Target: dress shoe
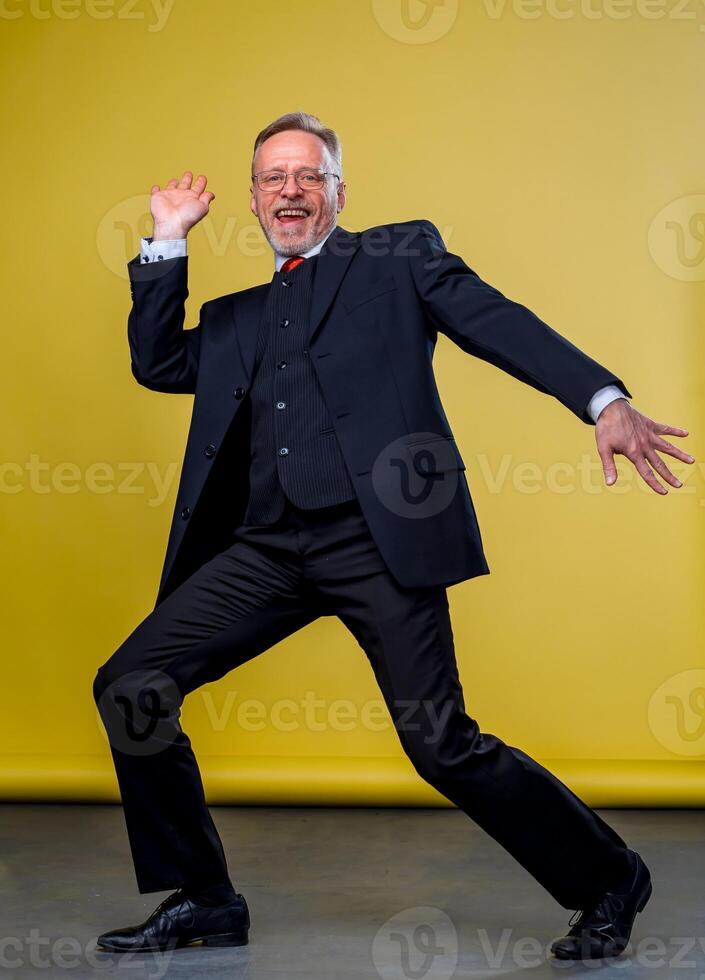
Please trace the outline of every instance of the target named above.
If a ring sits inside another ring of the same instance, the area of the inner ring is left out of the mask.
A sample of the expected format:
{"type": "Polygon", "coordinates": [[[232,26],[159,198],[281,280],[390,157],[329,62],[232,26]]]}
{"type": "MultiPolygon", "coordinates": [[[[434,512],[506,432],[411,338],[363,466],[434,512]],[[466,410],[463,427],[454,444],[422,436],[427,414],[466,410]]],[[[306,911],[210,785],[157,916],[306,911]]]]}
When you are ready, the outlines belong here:
{"type": "Polygon", "coordinates": [[[643,910],[652,892],[651,876],[646,865],[638,853],[629,848],[628,853],[632,871],[626,874],[624,880],[609,889],[595,907],[588,911],[580,911],[579,917],[567,935],[554,941],[550,948],[558,959],[592,959],[618,955],[626,948],[636,914],[643,910]]]}
{"type": "Polygon", "coordinates": [[[248,906],[243,895],[237,892],[235,900],[226,904],[214,906],[201,905],[186,895],[182,889],[178,889],[159,904],[146,920],[141,924],[104,933],[96,941],[101,948],[115,952],[133,952],[170,949],[199,942],[206,946],[239,946],[247,944],[250,921],[248,906]]]}

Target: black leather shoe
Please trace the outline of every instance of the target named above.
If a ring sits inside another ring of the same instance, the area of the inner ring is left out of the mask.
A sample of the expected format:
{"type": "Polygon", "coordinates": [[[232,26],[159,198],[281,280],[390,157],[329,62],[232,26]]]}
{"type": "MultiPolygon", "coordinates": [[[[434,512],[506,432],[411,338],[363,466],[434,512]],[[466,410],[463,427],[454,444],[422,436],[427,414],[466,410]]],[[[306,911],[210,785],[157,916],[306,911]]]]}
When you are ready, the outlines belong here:
{"type": "Polygon", "coordinates": [[[554,941],[550,948],[558,959],[590,959],[619,955],[627,946],[636,914],[642,911],[652,893],[651,877],[648,868],[638,853],[630,849],[628,853],[632,867],[631,877],[625,876],[625,883],[617,886],[620,890],[609,890],[591,911],[580,911],[579,917],[567,935],[554,941]]]}
{"type": "Polygon", "coordinates": [[[250,921],[248,906],[243,895],[236,893],[236,899],[229,903],[217,906],[200,905],[185,895],[183,889],[179,889],[159,904],[147,919],[139,925],[119,929],[99,935],[97,944],[104,949],[116,952],[132,952],[171,949],[199,942],[206,946],[239,946],[247,944],[250,921]]]}

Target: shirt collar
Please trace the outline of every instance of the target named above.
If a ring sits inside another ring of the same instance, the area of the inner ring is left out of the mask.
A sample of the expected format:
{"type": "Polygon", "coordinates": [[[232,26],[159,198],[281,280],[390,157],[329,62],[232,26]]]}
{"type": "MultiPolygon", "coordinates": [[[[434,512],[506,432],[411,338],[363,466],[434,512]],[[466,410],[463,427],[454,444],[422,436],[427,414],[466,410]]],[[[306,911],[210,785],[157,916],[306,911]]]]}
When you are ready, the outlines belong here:
{"type": "MultiPolygon", "coordinates": [[[[309,258],[319,253],[324,243],[337,226],[334,225],[330,232],[320,241],[306,252],[300,253],[303,258],[309,258]]],[[[275,271],[279,273],[281,267],[289,256],[284,256],[274,251],[275,263],[275,271]]]]}

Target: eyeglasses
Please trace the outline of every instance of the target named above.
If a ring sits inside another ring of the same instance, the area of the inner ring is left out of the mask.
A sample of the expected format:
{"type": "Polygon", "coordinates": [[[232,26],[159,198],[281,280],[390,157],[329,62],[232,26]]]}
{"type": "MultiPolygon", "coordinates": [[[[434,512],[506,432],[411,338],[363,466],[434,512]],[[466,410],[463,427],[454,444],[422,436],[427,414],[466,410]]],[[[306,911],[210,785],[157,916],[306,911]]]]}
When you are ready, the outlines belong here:
{"type": "Polygon", "coordinates": [[[264,171],[251,175],[260,189],[266,191],[278,191],[285,186],[289,175],[294,176],[298,187],[304,190],[316,190],[323,187],[326,176],[333,176],[340,180],[340,176],[332,172],[327,172],[311,169],[303,169],[290,174],[279,170],[264,171]]]}

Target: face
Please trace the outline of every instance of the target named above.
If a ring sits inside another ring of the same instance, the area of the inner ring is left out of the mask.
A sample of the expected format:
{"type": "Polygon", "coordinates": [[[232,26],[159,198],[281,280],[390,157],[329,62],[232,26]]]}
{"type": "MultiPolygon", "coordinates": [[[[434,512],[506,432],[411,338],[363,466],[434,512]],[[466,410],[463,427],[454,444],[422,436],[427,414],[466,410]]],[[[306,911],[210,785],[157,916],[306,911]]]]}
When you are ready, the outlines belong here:
{"type": "Polygon", "coordinates": [[[293,175],[297,170],[309,168],[338,173],[337,169],[325,144],[315,134],[293,130],[276,134],[265,141],[258,149],[253,161],[252,173],[268,170],[281,170],[288,173],[286,184],[275,192],[262,191],[253,179],[251,189],[251,210],[257,217],[270,246],[279,254],[288,256],[303,253],[313,247],[336,225],[336,214],[343,209],[345,202],[345,183],[327,175],[323,188],[316,190],[299,188],[293,175]]]}

